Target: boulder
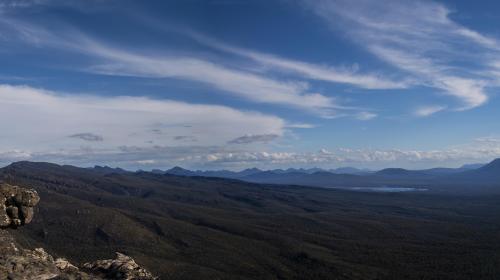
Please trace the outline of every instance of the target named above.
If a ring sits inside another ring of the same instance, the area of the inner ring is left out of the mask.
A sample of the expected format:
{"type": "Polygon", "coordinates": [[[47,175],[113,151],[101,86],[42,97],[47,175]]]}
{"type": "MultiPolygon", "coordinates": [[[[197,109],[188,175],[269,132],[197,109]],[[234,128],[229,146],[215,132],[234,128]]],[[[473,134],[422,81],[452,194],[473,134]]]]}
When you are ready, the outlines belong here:
{"type": "Polygon", "coordinates": [[[84,264],[82,269],[84,269],[93,275],[97,275],[105,279],[128,280],[152,280],[157,279],[151,273],[146,270],[142,268],[130,257],[124,254],[117,252],[115,259],[104,260],[100,260],[93,262],[84,264]]]}
{"type": "Polygon", "coordinates": [[[5,228],[9,227],[14,228],[30,223],[33,217],[34,213],[33,207],[38,203],[40,199],[38,193],[32,189],[27,189],[11,185],[4,183],[0,183],[0,228],[5,228]]]}

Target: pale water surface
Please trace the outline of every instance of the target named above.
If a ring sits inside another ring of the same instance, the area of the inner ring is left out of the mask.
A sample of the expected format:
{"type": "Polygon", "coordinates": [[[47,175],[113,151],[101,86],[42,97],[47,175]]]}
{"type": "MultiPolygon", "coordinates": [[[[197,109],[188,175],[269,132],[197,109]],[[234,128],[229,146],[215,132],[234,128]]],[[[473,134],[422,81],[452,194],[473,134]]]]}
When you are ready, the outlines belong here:
{"type": "Polygon", "coordinates": [[[355,191],[379,192],[409,192],[421,191],[425,191],[429,190],[425,188],[403,187],[352,187],[350,188],[341,188],[343,189],[355,191]]]}

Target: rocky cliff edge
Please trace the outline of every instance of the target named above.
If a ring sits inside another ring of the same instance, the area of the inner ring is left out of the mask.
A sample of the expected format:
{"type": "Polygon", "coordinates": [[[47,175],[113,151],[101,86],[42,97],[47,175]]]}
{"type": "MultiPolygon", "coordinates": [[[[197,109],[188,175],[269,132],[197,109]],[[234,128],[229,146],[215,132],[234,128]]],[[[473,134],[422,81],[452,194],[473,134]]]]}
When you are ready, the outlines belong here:
{"type": "Polygon", "coordinates": [[[8,228],[15,229],[30,223],[34,215],[34,208],[40,200],[38,193],[34,190],[1,183],[0,188],[0,279],[19,280],[98,280],[159,280],[149,272],[140,266],[130,257],[117,252],[115,259],[103,260],[87,263],[78,268],[67,260],[62,258],[55,258],[50,255],[42,248],[37,248],[33,250],[21,248],[15,241],[8,228]]]}

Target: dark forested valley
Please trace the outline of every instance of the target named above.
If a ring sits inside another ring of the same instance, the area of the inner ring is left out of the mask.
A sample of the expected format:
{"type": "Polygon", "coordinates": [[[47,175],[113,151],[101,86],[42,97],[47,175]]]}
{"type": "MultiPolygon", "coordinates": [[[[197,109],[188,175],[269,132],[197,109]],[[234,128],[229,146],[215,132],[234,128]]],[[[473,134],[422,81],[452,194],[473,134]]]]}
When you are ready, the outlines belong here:
{"type": "Polygon", "coordinates": [[[66,257],[78,264],[92,259],[110,258],[116,250],[131,256],[163,279],[497,279],[500,274],[500,196],[495,194],[433,191],[395,193],[359,192],[313,187],[248,183],[232,179],[180,176],[147,172],[130,172],[97,168],[81,168],[44,163],[17,162],[0,170],[4,182],[37,189],[41,199],[32,224],[16,231],[18,242],[30,247],[41,246],[54,255],[66,257]]]}

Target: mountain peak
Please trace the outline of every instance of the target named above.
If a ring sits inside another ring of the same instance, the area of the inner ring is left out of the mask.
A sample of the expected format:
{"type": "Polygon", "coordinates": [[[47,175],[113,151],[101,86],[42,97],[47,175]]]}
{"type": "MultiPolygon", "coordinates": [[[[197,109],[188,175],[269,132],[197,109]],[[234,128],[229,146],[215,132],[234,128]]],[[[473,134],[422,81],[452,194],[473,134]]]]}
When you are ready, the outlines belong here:
{"type": "Polygon", "coordinates": [[[500,158],[497,158],[484,166],[478,169],[481,170],[499,170],[500,172],[500,158]]]}
{"type": "Polygon", "coordinates": [[[255,167],[251,168],[248,168],[242,171],[242,172],[245,171],[262,172],[260,171],[263,171],[255,167]]]}
{"type": "Polygon", "coordinates": [[[186,169],[179,166],[176,166],[172,168],[167,171],[190,171],[186,169]]]}
{"type": "Polygon", "coordinates": [[[381,170],[375,173],[377,174],[382,175],[405,175],[411,173],[411,171],[401,168],[388,168],[381,170]]]}
{"type": "Polygon", "coordinates": [[[180,176],[192,176],[196,174],[197,173],[190,170],[186,169],[185,169],[181,167],[177,166],[174,167],[166,171],[165,174],[175,175],[180,176]]]}
{"type": "Polygon", "coordinates": [[[263,172],[263,171],[259,169],[254,167],[255,168],[248,168],[239,172],[240,176],[245,176],[254,174],[258,173],[263,172]]]}

